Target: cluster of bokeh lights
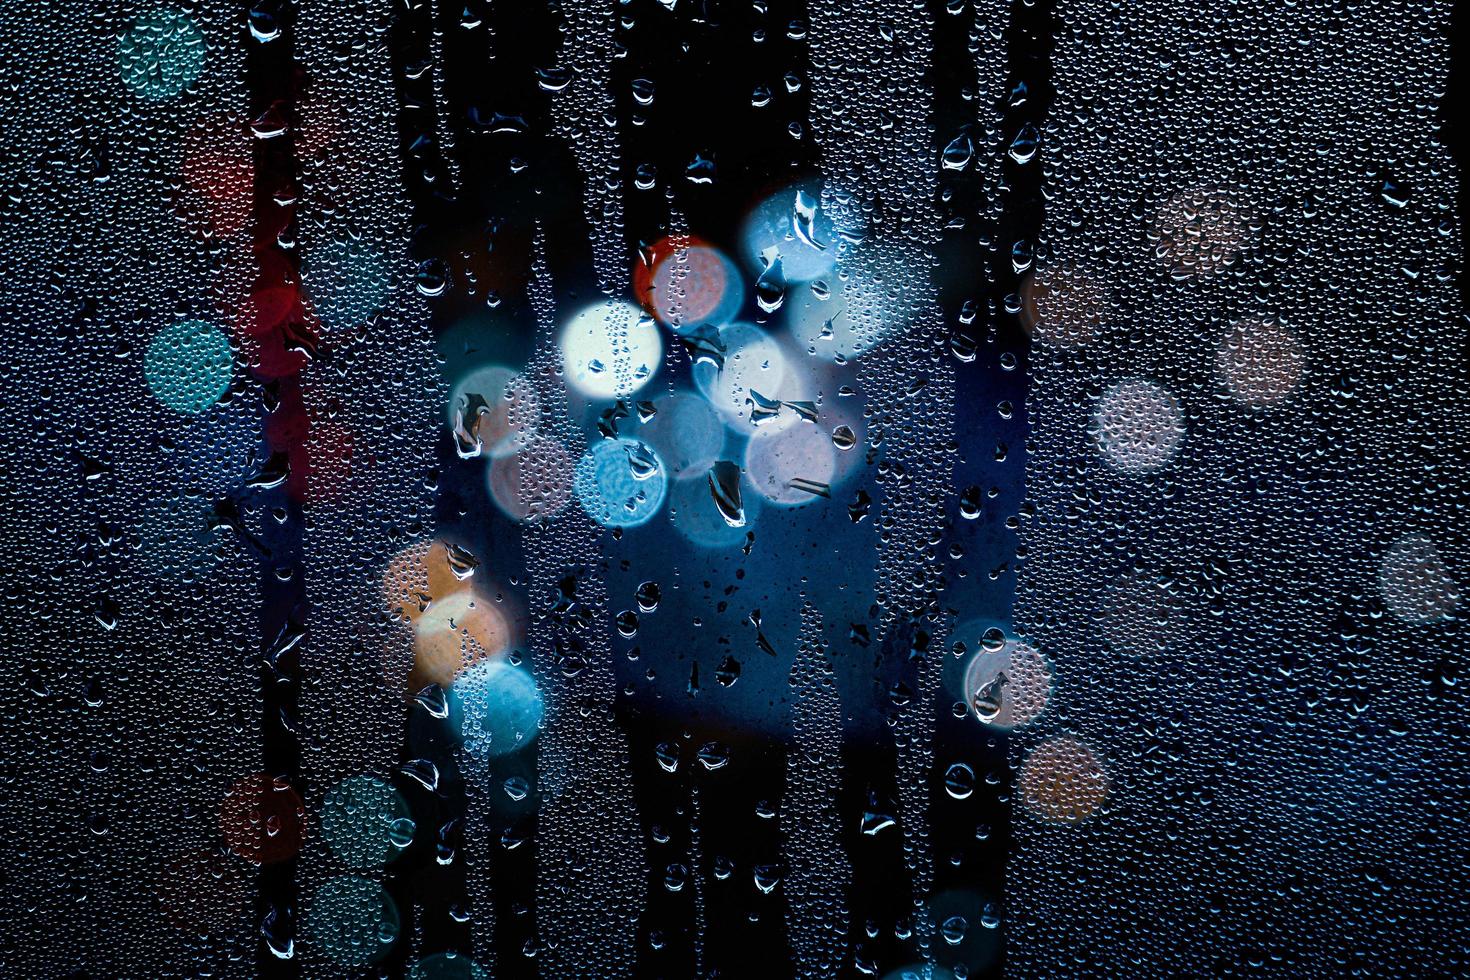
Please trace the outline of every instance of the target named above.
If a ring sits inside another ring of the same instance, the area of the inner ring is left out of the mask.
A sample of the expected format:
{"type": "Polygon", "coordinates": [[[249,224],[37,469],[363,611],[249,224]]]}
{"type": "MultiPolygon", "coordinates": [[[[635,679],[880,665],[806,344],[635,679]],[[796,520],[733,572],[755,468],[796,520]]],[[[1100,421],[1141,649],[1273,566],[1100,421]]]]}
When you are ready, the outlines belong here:
{"type": "Polygon", "coordinates": [[[801,507],[827,498],[855,470],[862,453],[851,453],[865,433],[860,407],[843,405],[839,396],[856,394],[841,367],[895,334],[898,321],[888,314],[890,290],[881,283],[855,282],[837,266],[837,256],[847,247],[821,206],[821,186],[808,182],[779,189],[754,209],[743,227],[739,259],[694,236],[670,236],[644,249],[631,273],[632,301],[605,299],[583,306],[565,319],[556,333],[557,377],[565,386],[574,434],[556,419],[546,371],[533,376],[516,358],[476,366],[453,381],[445,418],[461,458],[486,458],[489,497],[502,513],[520,522],[548,522],[574,501],[596,524],[619,531],[648,525],[662,514],[696,547],[716,549],[741,545],[762,506],[801,507]],[[712,499],[711,467],[724,460],[742,472],[744,513],[735,518],[712,499]],[[666,354],[681,347],[689,352],[687,364],[666,354]],[[746,312],[754,282],[758,313],[746,312]],[[664,390],[651,396],[648,389],[658,377],[664,390]]]}
{"type": "MultiPolygon", "coordinates": [[[[823,202],[843,195],[810,180],[780,188],[751,209],[729,249],[690,235],[673,235],[644,249],[631,273],[630,298],[607,298],[570,311],[556,332],[555,370],[535,376],[521,357],[471,366],[451,382],[444,418],[459,458],[483,464],[487,499],[514,522],[546,522],[575,507],[597,525],[620,533],[666,520],[690,545],[716,551],[746,546],[763,514],[827,500],[857,468],[866,432],[860,410],[843,404],[845,367],[904,332],[902,286],[876,275],[857,279],[839,260],[859,238],[837,226],[823,202]],[[738,520],[716,506],[714,466],[737,466],[744,492],[738,520]],[[546,374],[565,383],[571,419],[556,416],[546,374]],[[615,405],[627,408],[610,431],[600,424],[615,405]],[[687,370],[669,351],[688,350],[687,370]]],[[[328,788],[314,813],[286,780],[258,772],[234,782],[218,805],[224,852],[185,855],[193,877],[239,906],[250,898],[246,870],[292,860],[315,833],[341,870],[306,896],[302,932],[340,968],[358,972],[385,957],[404,931],[399,908],[376,877],[413,843],[418,830],[406,799],[385,777],[351,774],[328,788]]],[[[383,573],[384,602],[411,644],[413,662],[398,684],[406,701],[444,705],[436,720],[473,760],[484,765],[532,746],[549,710],[535,678],[520,660],[524,626],[514,608],[454,542],[437,540],[405,548],[383,573]]],[[[288,377],[301,368],[302,350],[262,339],[300,315],[329,336],[357,329],[390,301],[395,273],[390,257],[365,237],[350,234],[315,245],[303,263],[301,285],[260,287],[231,333],[200,319],[167,323],[149,337],[140,367],[147,390],[167,413],[195,420],[227,400],[238,359],[261,378],[288,377]]],[[[1090,404],[1088,449],[1121,482],[1166,479],[1203,408],[1177,381],[1140,376],[1109,378],[1090,404]]],[[[995,625],[969,623],[957,630],[960,712],[993,732],[1024,730],[1044,715],[1053,694],[1053,668],[1041,650],[995,625]]],[[[1218,325],[1203,339],[1204,362],[1230,411],[1263,414],[1289,404],[1311,376],[1296,324],[1268,315],[1218,325]]],[[[1159,273],[1180,286],[1231,270],[1261,228],[1226,188],[1198,187],[1173,195],[1152,215],[1146,239],[1159,273]]],[[[1065,358],[1097,350],[1119,330],[1108,318],[1119,284],[1099,265],[1040,268],[1019,291],[1020,318],[1040,348],[1065,358]]],[[[163,7],[137,16],[117,37],[117,77],[133,99],[156,105],[188,95],[201,77],[207,56],[206,37],[193,14],[163,7]]],[[[1133,569],[1112,578],[1092,619],[1100,646],[1124,659],[1163,654],[1190,634],[1195,613],[1190,595],[1165,576],[1133,569]]],[[[1030,744],[1016,786],[1023,811],[1046,825],[1075,826],[1102,810],[1113,784],[1099,751],[1065,731],[1030,744]]],[[[1463,592],[1433,540],[1408,532],[1376,556],[1377,588],[1388,615],[1409,626],[1429,626],[1455,617],[1463,592]]],[[[152,571],[191,579],[212,545],[205,497],[145,510],[139,551],[152,571]]],[[[228,237],[244,228],[253,189],[247,150],[187,159],[183,183],[202,197],[215,230],[228,237]]],[[[316,444],[344,447],[315,457],[319,503],[349,473],[353,433],[313,419],[316,444]]],[[[466,956],[448,951],[424,956],[408,968],[411,979],[488,978],[489,972],[466,956]]],[[[300,110],[320,123],[300,131],[299,155],[308,159],[349,120],[346,108],[307,101],[300,110]]],[[[167,894],[164,912],[194,928],[210,928],[209,895],[167,894]]],[[[956,761],[945,787],[958,800],[974,792],[974,771],[956,761]]],[[[944,918],[938,935],[953,946],[964,941],[967,923],[958,915],[944,918]]],[[[956,976],[933,964],[891,972],[893,978],[956,976]]],[[[901,256],[869,265],[906,271],[901,256]]]]}

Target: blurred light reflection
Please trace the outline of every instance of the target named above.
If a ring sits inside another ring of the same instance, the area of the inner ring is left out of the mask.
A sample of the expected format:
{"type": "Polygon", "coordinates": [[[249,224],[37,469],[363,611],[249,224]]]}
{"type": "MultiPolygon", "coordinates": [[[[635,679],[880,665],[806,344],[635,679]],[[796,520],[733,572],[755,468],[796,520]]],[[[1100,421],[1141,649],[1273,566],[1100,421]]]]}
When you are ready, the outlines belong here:
{"type": "Polygon", "coordinates": [[[328,880],[319,887],[308,903],[303,924],[304,932],[332,960],[345,967],[356,968],[377,962],[385,956],[400,933],[400,919],[397,905],[380,884],[367,879],[351,876],[339,876],[328,880]]]}
{"type": "Polygon", "coordinates": [[[559,339],[567,384],[588,397],[602,399],[627,397],[642,388],[658,370],[664,350],[656,324],[631,303],[612,300],[586,307],[570,319],[562,330],[559,339]]]}
{"type": "Polygon", "coordinates": [[[575,493],[588,516],[604,527],[634,527],[647,523],[664,503],[668,480],[663,464],[650,447],[635,439],[623,438],[618,440],[604,439],[594,442],[578,463],[575,478],[575,493]]]}
{"type": "Polygon", "coordinates": [[[463,739],[466,750],[475,758],[482,760],[515,752],[527,746],[536,738],[544,711],[542,696],[529,672],[523,668],[499,660],[487,660],[476,664],[461,674],[450,690],[451,726],[463,739]]]}

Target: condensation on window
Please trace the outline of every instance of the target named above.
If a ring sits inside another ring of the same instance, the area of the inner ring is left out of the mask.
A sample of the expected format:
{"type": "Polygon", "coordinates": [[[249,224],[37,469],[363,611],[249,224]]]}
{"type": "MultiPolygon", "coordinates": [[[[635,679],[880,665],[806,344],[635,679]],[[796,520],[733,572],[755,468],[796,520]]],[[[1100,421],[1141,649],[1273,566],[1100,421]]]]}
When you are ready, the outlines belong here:
{"type": "Polygon", "coordinates": [[[889,980],[1114,975],[1454,976],[1464,972],[1466,765],[1462,689],[1466,390],[1459,149],[1448,121],[1460,88],[1447,3],[1199,4],[641,0],[509,4],[475,0],[164,0],[88,7],[38,0],[0,12],[4,328],[5,735],[0,975],[43,978],[877,977],[889,980]]]}
{"type": "Polygon", "coordinates": [[[1458,680],[1464,437],[1458,418],[1464,342],[1456,168],[1439,127],[1449,50],[1445,7],[1118,7],[1066,3],[1054,61],[1058,95],[1042,147],[1048,192],[1043,264],[1032,283],[1032,448],[1016,621],[1052,662],[1056,679],[1047,710],[1017,746],[1018,842],[1008,876],[1010,969],[1027,976],[1134,969],[1177,975],[1448,975],[1464,971],[1457,881],[1466,842],[1456,827],[1465,804],[1458,680]]]}

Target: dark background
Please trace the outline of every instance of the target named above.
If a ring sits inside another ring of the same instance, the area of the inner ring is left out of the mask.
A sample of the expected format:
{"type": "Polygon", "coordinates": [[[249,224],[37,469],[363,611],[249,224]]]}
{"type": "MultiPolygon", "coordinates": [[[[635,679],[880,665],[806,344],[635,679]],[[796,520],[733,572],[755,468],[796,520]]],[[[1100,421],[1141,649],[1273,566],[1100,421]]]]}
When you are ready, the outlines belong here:
{"type": "MultiPolygon", "coordinates": [[[[509,364],[529,356],[536,330],[528,295],[536,222],[544,229],[559,311],[597,297],[581,175],[565,142],[552,134],[552,94],[538,85],[538,72],[563,66],[561,16],[552,5],[471,0],[438,5],[398,0],[393,40],[403,190],[413,204],[413,257],[425,277],[448,279],[449,287],[434,301],[431,324],[451,373],[468,337],[509,364]],[[435,61],[431,33],[442,30],[442,61],[435,61]]],[[[1026,434],[1024,409],[1003,426],[993,409],[1001,399],[1024,405],[1027,343],[1017,315],[1020,278],[1011,260],[1035,249],[1042,220],[1041,159],[1018,165],[1004,151],[1026,123],[1044,128],[1052,96],[1053,3],[1015,3],[1005,37],[1007,80],[1003,106],[975,105],[968,39],[973,12],[931,1],[934,155],[967,128],[980,155],[1002,161],[1002,205],[994,222],[985,221],[983,166],[941,176],[940,299],[956,350],[978,349],[973,361],[957,360],[959,457],[952,491],[995,489],[982,522],[952,521],[943,550],[956,543],[964,551],[942,599],[949,608],[1007,623],[1016,544],[1003,522],[1021,506],[1026,434]],[[1000,111],[1000,138],[985,139],[983,122],[1000,111]],[[1019,359],[1014,372],[998,368],[1003,352],[1019,359]]],[[[779,821],[757,815],[758,803],[780,801],[786,776],[785,677],[792,650],[771,661],[752,650],[734,615],[727,631],[747,668],[738,684],[770,693],[768,713],[745,724],[704,706],[723,695],[711,680],[718,654],[617,640],[621,725],[627,734],[645,840],[667,833],[668,844],[648,845],[649,897],[640,928],[640,977],[695,977],[693,888],[671,893],[662,886],[666,865],[689,853],[696,783],[703,865],[696,867],[705,901],[703,976],[790,976],[781,892],[756,893],[747,869],[780,860],[779,821]],[[670,775],[655,765],[654,745],[671,740],[692,747],[714,739],[733,747],[731,764],[712,773],[689,763],[670,775]],[[742,870],[723,883],[711,874],[716,855],[742,870]],[[700,693],[689,693],[690,660],[700,661],[700,693]],[[658,665],[661,683],[639,685],[650,663],[658,665]]],[[[737,255],[740,220],[765,194],[793,178],[819,173],[822,155],[810,137],[805,3],[681,0],[670,12],[655,0],[619,4],[611,87],[616,97],[629,270],[638,251],[668,234],[670,202],[687,217],[689,232],[737,255]],[[694,184],[685,173],[697,157],[715,161],[714,182],[694,184]],[[651,80],[657,96],[650,107],[634,103],[633,79],[651,80]],[[634,172],[656,173],[654,189],[634,190],[634,172]],[[770,106],[751,106],[756,85],[771,89],[770,106]],[[788,93],[788,72],[802,83],[788,93]]],[[[948,806],[937,782],[932,810],[938,893],[961,886],[1002,906],[1009,839],[1007,741],[951,714],[947,704],[897,706],[889,692],[906,677],[910,638],[890,635],[882,647],[832,650],[847,669],[843,784],[836,788],[854,877],[848,903],[856,961],[880,975],[916,960],[912,945],[896,937],[912,908],[898,833],[859,834],[863,813],[873,804],[893,806],[895,754],[884,717],[899,710],[933,710],[939,719],[937,781],[956,750],[983,778],[965,807],[948,806]]],[[[402,758],[435,758],[445,778],[441,795],[398,777],[420,832],[415,844],[388,869],[388,884],[404,916],[403,936],[422,927],[425,952],[468,948],[469,926],[450,913],[465,902],[461,862],[439,865],[435,849],[457,846],[463,798],[450,745],[411,716],[402,758]]],[[[524,568],[518,529],[486,503],[482,466],[459,460],[443,435],[437,527],[466,541],[503,585],[524,568]]],[[[496,873],[498,978],[535,975],[535,793],[503,815],[503,829],[528,843],[499,855],[496,873]]],[[[278,112],[290,121],[313,85],[293,61],[290,2],[261,0],[246,13],[260,33],[282,32],[266,44],[242,30],[255,113],[278,112]]],[[[287,487],[275,492],[291,519],[273,529],[272,560],[262,562],[266,654],[307,619],[308,595],[298,559],[302,511],[287,487]],[[299,573],[283,584],[274,569],[294,560],[299,573]]],[[[262,288],[295,280],[295,255],[277,247],[293,218],[273,201],[295,178],[293,142],[286,139],[256,141],[256,238],[262,288]]],[[[296,661],[288,650],[262,676],[266,769],[300,784],[296,661]]],[[[278,959],[266,946],[294,934],[294,866],[290,861],[261,871],[262,976],[299,976],[299,959],[278,959]]],[[[607,554],[630,569],[609,579],[610,593],[693,559],[674,543],[634,533],[607,554]]],[[[795,553],[816,528],[799,516],[760,534],[795,553]]],[[[995,949],[971,975],[998,976],[1003,967],[1003,926],[981,938],[995,949]]],[[[406,969],[407,943],[401,940],[380,974],[400,977],[406,969]]],[[[285,412],[301,401],[291,379],[272,383],[285,412]]],[[[534,746],[502,765],[534,778],[534,746]]],[[[737,563],[725,563],[712,593],[741,573],[737,563]]],[[[1443,133],[1462,160],[1457,128],[1443,133]]],[[[1450,91],[1464,88],[1457,56],[1450,91]]],[[[300,446],[272,444],[271,450],[289,456],[300,446]]]]}

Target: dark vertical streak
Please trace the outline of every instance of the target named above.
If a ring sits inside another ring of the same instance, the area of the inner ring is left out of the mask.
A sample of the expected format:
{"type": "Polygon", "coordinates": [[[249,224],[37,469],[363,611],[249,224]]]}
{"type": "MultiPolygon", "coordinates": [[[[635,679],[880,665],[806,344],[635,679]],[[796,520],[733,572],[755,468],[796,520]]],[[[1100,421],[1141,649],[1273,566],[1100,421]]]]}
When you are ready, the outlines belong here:
{"type": "Polygon", "coordinates": [[[1449,19],[1450,57],[1445,96],[1439,108],[1441,127],[1438,137],[1443,140],[1457,166],[1458,174],[1456,209],[1460,247],[1460,259],[1457,278],[1463,311],[1470,310],[1470,270],[1465,260],[1470,253],[1470,232],[1467,228],[1467,216],[1470,212],[1470,185],[1467,181],[1466,168],[1467,161],[1466,138],[1463,128],[1454,122],[1467,97],[1467,46],[1465,42],[1465,4],[1455,2],[1449,19]]]}
{"type": "MultiPolygon", "coordinates": [[[[946,549],[960,548],[963,558],[946,566],[942,599],[952,632],[943,648],[928,655],[948,658],[954,643],[964,642],[967,657],[973,654],[975,622],[1009,623],[1013,580],[1009,574],[991,582],[990,571],[1014,564],[1014,542],[1000,523],[1021,495],[1020,453],[1012,453],[1000,462],[987,449],[1004,444],[1020,448],[1014,423],[1007,425],[995,414],[998,401],[1020,398],[1023,380],[999,367],[1001,353],[1015,350],[1014,337],[1000,335],[994,312],[1001,307],[995,200],[1000,191],[990,183],[1004,144],[986,144],[986,128],[996,115],[995,107],[983,104],[976,65],[997,56],[991,50],[971,50],[978,12],[971,6],[956,8],[946,0],[937,0],[929,5],[934,22],[932,75],[934,144],[931,148],[936,168],[953,140],[968,138],[975,149],[975,163],[963,171],[941,168],[939,212],[946,227],[939,233],[937,289],[955,363],[955,433],[959,449],[947,508],[946,549]],[[981,518],[971,521],[961,515],[959,494],[971,488],[985,500],[981,518]]],[[[946,691],[928,709],[936,712],[935,757],[929,792],[935,866],[932,914],[937,929],[954,913],[966,916],[966,943],[958,949],[972,968],[972,977],[1000,977],[999,938],[979,925],[980,902],[1000,900],[1009,842],[1005,735],[983,728],[971,712],[956,718],[946,704],[946,691]],[[980,777],[974,796],[963,807],[948,801],[942,784],[947,767],[957,760],[971,766],[980,777]],[[973,897],[967,910],[948,907],[944,896],[957,887],[973,897]],[[997,785],[986,783],[986,774],[998,775],[997,785]]],[[[937,938],[931,947],[944,964],[945,941],[937,938]]]]}
{"type": "MultiPolygon", "coordinates": [[[[933,77],[936,160],[953,139],[967,134],[975,146],[976,164],[963,172],[944,170],[939,208],[947,223],[939,246],[939,290],[956,360],[956,429],[964,453],[955,469],[947,544],[964,552],[946,573],[945,604],[957,627],[984,621],[1013,633],[1012,606],[1018,565],[1025,557],[1015,532],[1024,516],[1025,459],[1029,430],[1026,411],[1029,339],[1020,318],[1020,292],[1032,268],[1044,217],[1042,153],[1021,164],[1007,152],[1026,126],[1043,133],[1054,96],[1052,65],[1056,0],[1025,0],[1012,4],[1005,42],[1005,80],[999,105],[979,104],[973,64],[994,55],[971,49],[972,13],[938,0],[930,5],[935,19],[933,77]],[[983,505],[978,519],[960,515],[959,496],[968,494],[983,505]],[[987,128],[998,118],[998,141],[987,145],[987,128]]],[[[1011,821],[1013,785],[1008,734],[983,729],[971,713],[957,718],[940,703],[933,799],[945,802],[944,777],[950,761],[966,761],[979,777],[971,806],[935,813],[936,895],[968,886],[1001,913],[1002,928],[984,931],[994,956],[971,976],[1001,976],[1004,970],[1004,876],[1012,845],[1011,821]]],[[[977,908],[968,917],[968,935],[981,930],[977,908]]],[[[974,636],[951,637],[966,643],[966,656],[973,652],[974,636]]],[[[936,906],[935,917],[941,922],[949,910],[936,906]]]]}
{"type": "MultiPolygon", "coordinates": [[[[637,5],[617,36],[625,56],[613,65],[611,80],[617,108],[628,243],[645,250],[670,234],[671,207],[683,213],[689,235],[739,257],[739,228],[747,208],[784,181],[811,173],[817,158],[807,118],[809,71],[800,25],[807,19],[804,0],[773,0],[768,5],[682,0],[671,9],[651,0],[637,5]],[[698,155],[715,163],[712,183],[691,182],[687,169],[698,155]],[[640,104],[632,95],[635,78],[652,84],[652,103],[640,104]],[[771,90],[769,105],[752,104],[757,84],[771,90]],[[787,130],[792,121],[805,128],[799,140],[787,130]],[[652,188],[637,188],[640,171],[652,188]],[[798,87],[792,92],[785,81],[789,72],[798,87]]],[[[770,737],[753,737],[705,714],[703,705],[720,694],[712,678],[719,656],[700,649],[677,669],[692,682],[686,702],[667,715],[635,708],[631,698],[620,703],[619,723],[628,734],[640,823],[647,839],[667,835],[668,842],[651,850],[647,903],[639,922],[638,975],[656,977],[790,976],[791,961],[783,888],[764,896],[753,886],[752,867],[779,863],[779,821],[756,816],[758,805],[782,799],[787,745],[770,737]],[[705,771],[692,757],[707,741],[731,746],[731,762],[716,772],[705,771]],[[658,744],[677,745],[684,757],[677,774],[663,773],[654,762],[658,744]],[[715,875],[715,862],[731,862],[741,873],[715,875]],[[688,878],[677,890],[665,885],[668,875],[688,878]]],[[[747,280],[743,320],[760,322],[747,280]]]]}
{"type": "MultiPolygon", "coordinates": [[[[461,257],[475,250],[476,213],[465,210],[446,159],[435,80],[449,74],[455,49],[449,44],[471,33],[458,27],[460,14],[474,5],[414,0],[397,6],[391,36],[393,83],[398,95],[398,131],[402,186],[413,208],[413,234],[409,253],[426,275],[445,275],[451,283],[431,311],[430,327],[437,337],[468,312],[475,298],[464,291],[469,263],[461,257]],[[445,33],[445,62],[435,62],[433,32],[437,28],[445,33]]],[[[430,793],[413,779],[394,778],[394,785],[408,802],[418,830],[413,845],[390,864],[384,884],[402,913],[404,935],[417,931],[422,939],[422,955],[452,951],[468,956],[473,952],[470,921],[456,911],[469,908],[463,840],[467,796],[453,740],[412,701],[408,704],[399,760],[429,759],[440,772],[440,791],[430,793]]],[[[402,942],[383,966],[390,971],[401,971],[407,964],[410,943],[402,942]]],[[[455,465],[453,452],[441,453],[439,468],[455,465]]],[[[454,520],[441,517],[434,524],[454,527],[454,520]]],[[[458,146],[458,133],[448,134],[458,146]]]]}
{"type": "MultiPolygon", "coordinates": [[[[291,465],[291,475],[282,485],[258,492],[252,505],[265,512],[261,522],[266,550],[261,562],[262,603],[261,614],[262,660],[260,667],[264,772],[290,783],[305,799],[297,718],[301,680],[299,643],[290,644],[290,637],[305,628],[306,592],[302,552],[303,518],[299,493],[305,478],[305,424],[299,378],[292,373],[280,379],[257,375],[264,388],[265,436],[261,459],[284,458],[291,465]]],[[[292,129],[282,135],[254,141],[253,243],[260,271],[253,291],[284,290],[293,295],[299,282],[298,256],[282,243],[294,242],[294,205],[277,202],[294,200],[296,173],[292,129]]],[[[288,0],[256,0],[247,9],[247,20],[257,33],[243,30],[247,47],[246,76],[252,120],[274,112],[292,124],[300,77],[294,57],[294,9],[288,0]],[[278,31],[271,40],[259,40],[278,31]]],[[[261,937],[256,953],[261,978],[292,978],[300,976],[299,959],[279,956],[290,948],[296,933],[296,859],[262,866],[257,901],[261,937]]],[[[251,332],[268,355],[305,361],[289,349],[309,340],[297,298],[276,315],[265,314],[267,304],[257,303],[251,332]]]]}
{"type": "MultiPolygon", "coordinates": [[[[558,65],[560,15],[553,5],[412,0],[397,6],[390,39],[397,99],[402,188],[414,211],[410,255],[422,273],[445,276],[449,284],[430,306],[430,323],[450,380],[490,362],[520,370],[533,350],[537,328],[528,293],[536,226],[545,228],[551,277],[565,294],[592,297],[591,231],[582,208],[582,180],[568,149],[552,132],[551,94],[537,86],[538,70],[558,65]]],[[[493,813],[483,814],[494,836],[481,851],[493,851],[495,976],[509,980],[538,974],[536,911],[535,795],[520,805],[497,797],[493,813]],[[502,844],[511,838],[528,842],[513,849],[502,844]]],[[[486,460],[459,460],[452,443],[442,431],[437,442],[442,485],[435,506],[435,525],[499,572],[498,585],[521,588],[512,569],[526,567],[518,524],[484,504],[486,460]]],[[[390,868],[389,888],[401,909],[420,908],[423,952],[471,951],[470,928],[493,914],[470,907],[463,856],[440,866],[431,847],[417,843],[390,868]],[[473,918],[456,917],[452,905],[466,907],[473,918]]],[[[447,844],[457,850],[467,811],[465,784],[451,740],[429,734],[412,706],[403,753],[432,759],[440,770],[442,797],[434,798],[411,785],[400,785],[428,838],[448,826],[447,844]]],[[[537,765],[536,749],[493,763],[489,777],[497,782],[516,772],[534,782],[537,765]]]]}

